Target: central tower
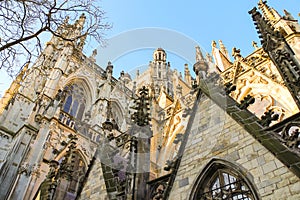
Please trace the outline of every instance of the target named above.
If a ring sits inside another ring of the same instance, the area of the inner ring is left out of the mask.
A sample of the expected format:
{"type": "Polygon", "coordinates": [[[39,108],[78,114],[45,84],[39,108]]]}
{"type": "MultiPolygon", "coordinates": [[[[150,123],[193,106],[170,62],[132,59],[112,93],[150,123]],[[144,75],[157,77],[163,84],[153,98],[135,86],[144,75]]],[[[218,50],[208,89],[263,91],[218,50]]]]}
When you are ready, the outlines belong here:
{"type": "Polygon", "coordinates": [[[155,94],[157,97],[162,89],[172,98],[174,98],[172,75],[172,72],[170,68],[170,63],[165,61],[167,56],[165,50],[161,48],[159,48],[154,51],[153,56],[153,61],[150,62],[151,74],[151,76],[155,90],[155,94]]]}

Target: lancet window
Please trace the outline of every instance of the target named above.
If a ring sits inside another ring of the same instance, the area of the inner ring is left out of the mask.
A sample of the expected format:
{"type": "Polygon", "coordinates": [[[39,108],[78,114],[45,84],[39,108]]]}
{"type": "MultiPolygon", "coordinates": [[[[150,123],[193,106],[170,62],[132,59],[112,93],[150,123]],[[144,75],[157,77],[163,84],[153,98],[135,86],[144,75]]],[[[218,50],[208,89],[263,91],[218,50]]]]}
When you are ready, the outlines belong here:
{"type": "Polygon", "coordinates": [[[69,114],[77,119],[77,120],[81,120],[83,116],[86,105],[86,101],[84,91],[84,89],[80,86],[76,84],[74,84],[70,86],[67,86],[66,91],[68,91],[68,95],[67,96],[63,107],[63,111],[69,114]]]}

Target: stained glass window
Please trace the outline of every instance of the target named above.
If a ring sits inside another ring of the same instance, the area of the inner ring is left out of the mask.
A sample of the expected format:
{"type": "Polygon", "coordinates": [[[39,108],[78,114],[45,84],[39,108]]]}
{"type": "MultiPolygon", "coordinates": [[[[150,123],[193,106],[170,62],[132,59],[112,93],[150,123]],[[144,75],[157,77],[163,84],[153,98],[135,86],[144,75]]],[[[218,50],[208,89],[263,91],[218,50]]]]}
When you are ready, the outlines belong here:
{"type": "Polygon", "coordinates": [[[76,84],[72,84],[74,85],[68,86],[65,89],[68,93],[65,103],[63,107],[63,111],[78,119],[79,120],[81,120],[83,116],[86,104],[86,102],[84,90],[82,87],[76,84]]]}
{"type": "Polygon", "coordinates": [[[68,96],[64,106],[63,110],[68,113],[70,109],[72,102],[72,95],[68,96]]]}

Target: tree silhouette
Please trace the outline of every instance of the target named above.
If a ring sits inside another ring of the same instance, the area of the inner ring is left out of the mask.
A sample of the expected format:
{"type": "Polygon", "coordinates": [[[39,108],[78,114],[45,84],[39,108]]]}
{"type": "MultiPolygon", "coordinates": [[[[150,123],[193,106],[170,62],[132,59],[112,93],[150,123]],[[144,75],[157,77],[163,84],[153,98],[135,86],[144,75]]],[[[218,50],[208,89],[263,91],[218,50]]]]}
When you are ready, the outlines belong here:
{"type": "Polygon", "coordinates": [[[35,59],[39,54],[42,48],[41,37],[45,32],[49,32],[56,36],[69,41],[75,41],[83,37],[91,37],[101,44],[103,44],[103,31],[110,28],[110,24],[104,21],[104,11],[99,7],[99,3],[94,0],[12,0],[4,0],[0,2],[0,69],[5,69],[9,75],[13,76],[17,72],[25,65],[35,59]],[[69,20],[74,22],[82,13],[85,17],[85,24],[84,28],[80,34],[73,37],[64,37],[64,32],[56,31],[69,20]]]}

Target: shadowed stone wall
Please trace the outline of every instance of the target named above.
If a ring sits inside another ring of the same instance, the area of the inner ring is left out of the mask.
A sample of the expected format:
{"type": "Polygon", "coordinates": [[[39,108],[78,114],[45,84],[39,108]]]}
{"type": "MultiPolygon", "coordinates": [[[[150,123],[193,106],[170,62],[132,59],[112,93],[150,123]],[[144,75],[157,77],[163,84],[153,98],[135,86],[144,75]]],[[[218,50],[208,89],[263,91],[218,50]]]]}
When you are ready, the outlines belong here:
{"type": "Polygon", "coordinates": [[[96,200],[107,200],[109,199],[107,193],[106,187],[103,174],[101,163],[99,159],[97,157],[89,175],[89,177],[94,177],[88,179],[84,187],[79,199],[83,200],[87,199],[96,200]]]}
{"type": "Polygon", "coordinates": [[[174,184],[169,199],[189,199],[193,188],[198,176],[207,164],[214,158],[226,160],[240,167],[244,172],[257,190],[257,192],[262,199],[300,199],[300,179],[296,176],[271,153],[257,141],[227,114],[209,99],[203,96],[201,101],[198,106],[196,114],[188,140],[174,184]]]}

